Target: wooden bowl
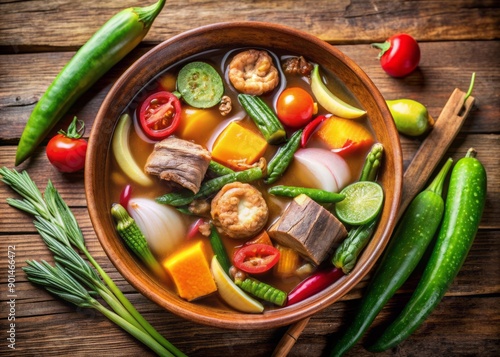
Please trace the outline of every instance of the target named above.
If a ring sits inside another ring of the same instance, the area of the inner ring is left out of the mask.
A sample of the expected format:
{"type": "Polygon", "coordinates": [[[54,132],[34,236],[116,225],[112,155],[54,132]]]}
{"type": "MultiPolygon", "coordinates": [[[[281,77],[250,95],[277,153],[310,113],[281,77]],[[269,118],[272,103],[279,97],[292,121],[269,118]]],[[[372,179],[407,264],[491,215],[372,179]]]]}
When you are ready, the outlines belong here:
{"type": "Polygon", "coordinates": [[[339,299],[354,287],[370,270],[384,249],[394,228],[402,187],[402,157],[398,134],[383,97],[369,78],[354,62],[333,46],[309,34],[279,25],[255,22],[235,22],[209,25],[180,34],[156,46],[131,66],[116,82],[106,97],[99,111],[90,136],[85,173],[85,187],[90,217],[99,240],[108,256],[117,269],[129,283],[145,296],[169,311],[197,323],[232,329],[250,329],[273,328],[289,324],[318,312],[339,299]],[[131,255],[116,234],[108,200],[107,176],[108,172],[107,155],[114,127],[121,113],[137,92],[160,71],[179,60],[206,50],[228,47],[239,47],[260,46],[305,55],[307,59],[330,69],[358,99],[367,112],[378,141],[384,145],[385,153],[379,179],[385,191],[385,201],[380,222],[371,241],[362,254],[354,270],[335,284],[311,298],[292,306],[268,311],[261,314],[246,314],[215,307],[210,307],[185,301],[158,283],[131,255]]]}

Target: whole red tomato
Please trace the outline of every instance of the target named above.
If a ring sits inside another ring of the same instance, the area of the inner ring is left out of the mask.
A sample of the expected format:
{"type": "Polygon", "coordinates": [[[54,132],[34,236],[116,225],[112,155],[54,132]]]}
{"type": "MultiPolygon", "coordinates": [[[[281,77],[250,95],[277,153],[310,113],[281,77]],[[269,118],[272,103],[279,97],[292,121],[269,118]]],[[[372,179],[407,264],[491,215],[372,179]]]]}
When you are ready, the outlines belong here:
{"type": "Polygon", "coordinates": [[[402,33],[390,37],[383,43],[374,43],[372,46],[381,50],[378,57],[382,67],[385,72],[394,77],[403,77],[414,71],[418,65],[420,60],[420,49],[416,40],[410,35],[402,33]]]}
{"type": "Polygon", "coordinates": [[[46,153],[48,158],[52,165],[58,169],[59,171],[69,173],[78,171],[84,168],[85,162],[85,158],[87,147],[87,141],[80,137],[82,137],[84,130],[84,125],[82,121],[80,121],[81,125],[79,129],[77,129],[77,118],[75,117],[69,126],[67,132],[61,131],[50,140],[46,148],[46,153]]]}
{"type": "Polygon", "coordinates": [[[315,110],[315,104],[311,95],[303,89],[299,87],[291,87],[284,90],[280,95],[277,101],[276,108],[278,119],[284,124],[292,128],[299,128],[305,126],[311,119],[315,110]]]}

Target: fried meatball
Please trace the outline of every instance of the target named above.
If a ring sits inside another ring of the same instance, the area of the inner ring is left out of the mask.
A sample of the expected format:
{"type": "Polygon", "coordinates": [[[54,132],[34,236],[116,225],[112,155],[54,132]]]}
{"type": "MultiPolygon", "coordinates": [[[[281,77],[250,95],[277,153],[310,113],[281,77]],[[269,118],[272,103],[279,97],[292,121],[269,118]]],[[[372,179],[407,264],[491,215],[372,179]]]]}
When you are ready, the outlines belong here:
{"type": "Polygon", "coordinates": [[[233,58],[229,65],[229,78],[234,87],[239,91],[246,94],[255,95],[261,95],[274,89],[279,84],[279,73],[277,69],[274,65],[271,56],[265,51],[251,49],[239,53],[233,58]]]}
{"type": "Polygon", "coordinates": [[[220,232],[231,238],[238,239],[244,239],[254,236],[262,230],[267,222],[269,214],[268,207],[261,193],[256,188],[251,185],[246,183],[235,182],[226,185],[220,190],[211,202],[211,215],[215,225],[220,232]]]}

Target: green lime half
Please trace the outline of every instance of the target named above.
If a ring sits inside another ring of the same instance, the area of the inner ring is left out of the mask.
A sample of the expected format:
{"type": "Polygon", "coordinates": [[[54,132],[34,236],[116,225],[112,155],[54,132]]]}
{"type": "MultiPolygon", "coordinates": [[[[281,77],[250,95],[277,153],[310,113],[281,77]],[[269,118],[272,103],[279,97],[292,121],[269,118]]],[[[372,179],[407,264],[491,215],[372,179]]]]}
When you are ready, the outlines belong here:
{"type": "Polygon", "coordinates": [[[196,108],[209,108],[214,106],[220,102],[224,92],[224,87],[222,79],[218,72],[213,67],[207,63],[198,61],[189,63],[182,68],[179,73],[177,79],[177,89],[181,94],[183,100],[190,105],[196,108]]]}
{"type": "Polygon", "coordinates": [[[375,182],[369,181],[359,181],[345,187],[340,193],[345,195],[345,199],[335,204],[335,209],[337,216],[343,223],[351,225],[362,225],[367,223],[374,219],[380,211],[383,205],[384,195],[381,185],[375,182]]]}

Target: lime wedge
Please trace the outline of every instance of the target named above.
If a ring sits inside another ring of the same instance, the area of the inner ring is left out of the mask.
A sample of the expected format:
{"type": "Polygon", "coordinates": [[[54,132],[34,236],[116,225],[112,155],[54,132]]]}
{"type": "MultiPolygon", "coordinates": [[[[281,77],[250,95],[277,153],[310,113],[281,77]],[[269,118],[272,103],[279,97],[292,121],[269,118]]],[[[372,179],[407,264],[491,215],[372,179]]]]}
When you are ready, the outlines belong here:
{"type": "Polygon", "coordinates": [[[211,263],[211,267],[213,276],[218,288],[219,294],[226,303],[235,309],[239,311],[251,313],[261,313],[265,307],[258,301],[249,296],[234,283],[231,279],[224,271],[218,261],[216,256],[213,256],[211,263]]]}
{"type": "Polygon", "coordinates": [[[345,199],[335,204],[335,210],[339,220],[346,224],[353,225],[362,225],[368,223],[375,218],[380,211],[382,207],[384,196],[383,190],[380,184],[370,181],[359,181],[345,187],[340,193],[345,195],[345,199]]]}

